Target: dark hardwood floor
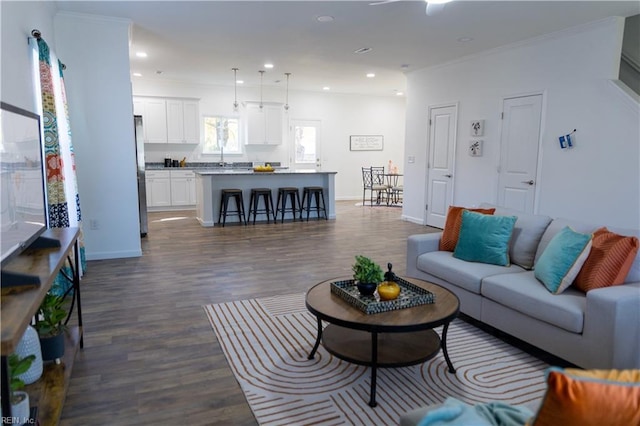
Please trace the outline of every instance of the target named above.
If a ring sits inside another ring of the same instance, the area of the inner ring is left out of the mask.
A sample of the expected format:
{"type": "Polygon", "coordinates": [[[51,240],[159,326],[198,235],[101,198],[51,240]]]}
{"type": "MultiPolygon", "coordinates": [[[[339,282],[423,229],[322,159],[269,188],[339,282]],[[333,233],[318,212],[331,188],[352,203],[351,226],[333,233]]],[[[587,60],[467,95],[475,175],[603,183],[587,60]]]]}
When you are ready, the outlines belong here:
{"type": "Polygon", "coordinates": [[[354,255],[361,254],[371,257],[385,268],[387,262],[393,263],[395,272],[401,275],[405,272],[406,238],[411,234],[435,231],[430,228],[402,221],[400,208],[357,207],[354,201],[339,201],[336,220],[203,228],[197,222],[192,211],[153,213],[149,215],[149,235],[143,241],[143,257],[88,262],[88,270],[81,283],[85,348],[78,352],[61,421],[61,425],[165,425],[172,424],[211,425],[215,424],[252,425],[256,422],[232,373],[205,315],[202,305],[251,298],[303,292],[317,282],[333,277],[350,275],[354,255]]]}

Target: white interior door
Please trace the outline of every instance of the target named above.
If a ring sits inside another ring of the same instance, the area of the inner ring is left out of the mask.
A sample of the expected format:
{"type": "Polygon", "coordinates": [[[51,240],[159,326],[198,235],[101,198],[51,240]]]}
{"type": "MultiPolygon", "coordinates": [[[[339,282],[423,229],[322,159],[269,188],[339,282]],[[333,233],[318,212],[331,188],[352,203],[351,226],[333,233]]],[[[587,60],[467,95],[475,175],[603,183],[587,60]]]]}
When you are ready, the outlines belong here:
{"type": "Polygon", "coordinates": [[[427,215],[426,224],[433,227],[444,228],[448,207],[453,203],[455,149],[456,141],[457,115],[457,105],[429,108],[429,142],[427,192],[427,215]]]}
{"type": "Polygon", "coordinates": [[[321,124],[319,120],[304,120],[292,119],[290,126],[290,164],[292,169],[299,170],[321,170],[321,124]]]}
{"type": "Polygon", "coordinates": [[[501,136],[501,156],[499,172],[498,205],[529,213],[533,213],[535,200],[535,188],[539,150],[542,104],[542,94],[527,96],[503,99],[503,108],[501,136]]]}

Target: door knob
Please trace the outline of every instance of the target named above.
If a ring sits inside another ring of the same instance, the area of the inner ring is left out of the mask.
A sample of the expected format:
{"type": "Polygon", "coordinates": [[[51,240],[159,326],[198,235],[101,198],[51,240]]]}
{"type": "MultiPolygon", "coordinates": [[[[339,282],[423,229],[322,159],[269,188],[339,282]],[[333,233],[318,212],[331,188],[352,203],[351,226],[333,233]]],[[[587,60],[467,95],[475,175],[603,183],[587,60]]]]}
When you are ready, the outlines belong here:
{"type": "Polygon", "coordinates": [[[528,181],[523,181],[521,182],[529,185],[534,185],[534,180],[530,180],[528,181]]]}
{"type": "Polygon", "coordinates": [[[445,177],[450,178],[452,177],[452,174],[448,174],[444,175],[445,177]]]}

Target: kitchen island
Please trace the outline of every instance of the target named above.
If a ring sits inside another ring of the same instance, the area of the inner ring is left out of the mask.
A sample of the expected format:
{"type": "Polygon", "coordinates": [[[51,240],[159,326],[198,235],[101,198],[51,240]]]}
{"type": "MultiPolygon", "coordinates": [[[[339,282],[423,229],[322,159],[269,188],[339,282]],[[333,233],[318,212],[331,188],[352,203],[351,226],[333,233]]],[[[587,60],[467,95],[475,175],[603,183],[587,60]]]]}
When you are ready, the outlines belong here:
{"type": "MultiPolygon", "coordinates": [[[[277,200],[277,191],[279,187],[298,187],[302,199],[302,187],[307,186],[320,186],[324,188],[327,215],[328,219],[335,219],[335,178],[336,172],[329,172],[310,170],[295,171],[282,169],[271,172],[255,172],[251,170],[230,170],[196,171],[196,215],[198,220],[203,227],[211,227],[216,224],[220,209],[221,189],[233,188],[242,190],[247,214],[251,188],[271,188],[274,206],[277,200]]],[[[292,219],[292,213],[287,213],[284,219],[292,219]]],[[[266,215],[259,215],[258,220],[266,220],[266,215]]],[[[232,201],[229,207],[234,208],[234,204],[232,201]]]]}

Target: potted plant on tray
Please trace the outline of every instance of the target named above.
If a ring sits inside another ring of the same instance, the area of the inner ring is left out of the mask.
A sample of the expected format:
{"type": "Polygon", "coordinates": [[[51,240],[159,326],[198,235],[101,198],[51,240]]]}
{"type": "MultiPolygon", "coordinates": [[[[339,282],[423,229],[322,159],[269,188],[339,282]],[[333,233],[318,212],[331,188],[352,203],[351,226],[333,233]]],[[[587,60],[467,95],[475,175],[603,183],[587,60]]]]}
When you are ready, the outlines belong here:
{"type": "Polygon", "coordinates": [[[63,299],[62,297],[48,293],[42,301],[38,311],[38,319],[35,326],[39,336],[42,350],[43,361],[58,360],[63,356],[65,348],[64,343],[65,336],[64,335],[65,326],[63,322],[67,314],[66,310],[62,307],[63,299]]]}
{"type": "Polygon", "coordinates": [[[372,295],[375,291],[378,285],[384,278],[383,272],[380,266],[367,257],[360,255],[355,256],[356,261],[352,268],[354,273],[353,277],[356,282],[357,288],[362,295],[372,295]]]}
{"type": "Polygon", "coordinates": [[[11,412],[11,418],[18,421],[13,424],[23,425],[29,420],[30,410],[29,396],[27,392],[21,390],[25,385],[24,381],[17,377],[28,371],[36,357],[33,354],[22,358],[18,354],[14,353],[8,357],[11,412]]]}

